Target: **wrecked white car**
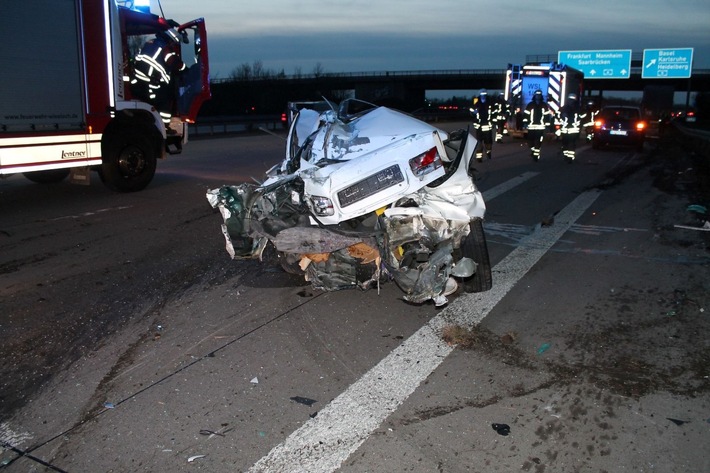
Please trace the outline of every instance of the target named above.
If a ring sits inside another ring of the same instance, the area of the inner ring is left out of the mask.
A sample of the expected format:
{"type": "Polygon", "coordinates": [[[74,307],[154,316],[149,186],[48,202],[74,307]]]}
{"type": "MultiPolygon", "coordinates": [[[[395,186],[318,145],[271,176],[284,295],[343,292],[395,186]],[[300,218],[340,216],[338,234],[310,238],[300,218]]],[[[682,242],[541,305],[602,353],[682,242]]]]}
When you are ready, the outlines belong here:
{"type": "Polygon", "coordinates": [[[403,113],[350,98],[324,113],[305,108],[299,111],[288,132],[285,161],[267,172],[267,177],[261,185],[247,183],[210,190],[207,195],[210,204],[221,211],[227,250],[233,258],[256,258],[267,261],[272,254],[286,271],[304,275],[314,288],[328,291],[349,288],[366,289],[392,279],[405,292],[404,299],[415,304],[431,300],[437,305],[443,305],[460,284],[467,293],[489,290],[492,283],[490,263],[482,222],[486,208],[481,194],[473,182],[469,168],[476,142],[467,130],[448,133],[403,113]]]}

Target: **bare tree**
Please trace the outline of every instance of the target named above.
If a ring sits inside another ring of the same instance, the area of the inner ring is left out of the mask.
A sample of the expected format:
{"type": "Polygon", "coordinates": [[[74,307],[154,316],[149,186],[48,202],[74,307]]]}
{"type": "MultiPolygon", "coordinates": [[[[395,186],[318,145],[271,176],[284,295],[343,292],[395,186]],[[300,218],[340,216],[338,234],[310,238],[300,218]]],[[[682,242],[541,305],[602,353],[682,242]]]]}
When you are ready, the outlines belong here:
{"type": "Polygon", "coordinates": [[[325,72],[323,67],[321,63],[319,62],[314,66],[313,70],[313,74],[317,79],[317,77],[321,77],[325,72]]]}

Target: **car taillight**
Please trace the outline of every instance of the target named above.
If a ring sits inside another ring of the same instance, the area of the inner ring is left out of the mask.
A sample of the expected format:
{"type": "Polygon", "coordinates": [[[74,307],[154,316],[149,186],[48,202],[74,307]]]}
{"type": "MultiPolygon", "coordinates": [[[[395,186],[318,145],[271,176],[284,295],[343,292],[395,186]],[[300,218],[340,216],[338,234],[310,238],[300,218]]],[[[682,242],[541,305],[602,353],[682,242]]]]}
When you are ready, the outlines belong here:
{"type": "Polygon", "coordinates": [[[287,115],[286,113],[282,113],[281,116],[281,121],[282,123],[286,123],[287,121],[287,115]]]}
{"type": "Polygon", "coordinates": [[[636,125],[636,130],[638,131],[642,131],[644,130],[646,126],[645,122],[637,122],[636,125]]]}
{"type": "Polygon", "coordinates": [[[595,120],[594,125],[595,128],[601,128],[604,124],[603,120],[595,120]]]}
{"type": "Polygon", "coordinates": [[[434,147],[427,151],[417,156],[409,161],[410,167],[415,176],[420,177],[425,175],[443,166],[436,147],[434,147]]]}

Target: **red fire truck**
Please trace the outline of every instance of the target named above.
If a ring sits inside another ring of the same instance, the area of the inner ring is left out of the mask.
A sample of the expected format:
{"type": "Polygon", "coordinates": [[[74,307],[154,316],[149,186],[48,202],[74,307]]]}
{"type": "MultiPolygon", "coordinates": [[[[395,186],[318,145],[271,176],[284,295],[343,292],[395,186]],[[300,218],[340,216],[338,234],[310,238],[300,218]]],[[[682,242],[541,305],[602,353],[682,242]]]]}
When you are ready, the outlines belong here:
{"type": "Polygon", "coordinates": [[[525,134],[527,131],[523,125],[523,112],[532,99],[534,93],[538,90],[542,92],[544,100],[548,103],[556,114],[564,104],[569,93],[575,93],[581,99],[583,91],[583,72],[566,65],[554,63],[534,63],[523,65],[509,64],[506,73],[505,100],[510,105],[511,117],[508,123],[508,129],[511,134],[525,134]]]}
{"type": "Polygon", "coordinates": [[[206,30],[203,18],[180,24],[163,16],[150,11],[150,0],[35,0],[30,2],[3,2],[0,6],[5,44],[0,51],[0,62],[3,66],[0,94],[0,177],[21,173],[33,181],[42,183],[57,182],[70,175],[73,182],[88,184],[91,170],[96,170],[104,183],[112,189],[125,192],[141,190],[151,182],[155,172],[157,159],[179,153],[187,140],[187,124],[195,120],[201,104],[210,97],[206,30]],[[141,99],[131,84],[136,56],[144,44],[159,33],[170,31],[181,39],[176,53],[187,67],[173,76],[169,86],[170,124],[165,124],[155,106],[141,99]]]}

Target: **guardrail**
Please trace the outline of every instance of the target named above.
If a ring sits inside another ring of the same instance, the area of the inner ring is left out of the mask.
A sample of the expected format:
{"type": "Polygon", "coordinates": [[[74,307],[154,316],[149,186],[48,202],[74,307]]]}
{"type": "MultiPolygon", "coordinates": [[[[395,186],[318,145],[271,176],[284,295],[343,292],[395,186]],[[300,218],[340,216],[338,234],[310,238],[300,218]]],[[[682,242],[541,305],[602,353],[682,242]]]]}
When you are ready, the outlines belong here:
{"type": "Polygon", "coordinates": [[[277,114],[268,114],[264,115],[247,115],[206,117],[199,119],[196,123],[188,125],[188,132],[190,137],[198,137],[255,131],[261,128],[274,131],[283,130],[284,126],[281,120],[281,116],[277,114]]]}
{"type": "Polygon", "coordinates": [[[710,130],[703,129],[685,125],[677,121],[673,122],[676,129],[684,135],[684,144],[689,147],[695,152],[707,159],[710,159],[710,130]]]}

